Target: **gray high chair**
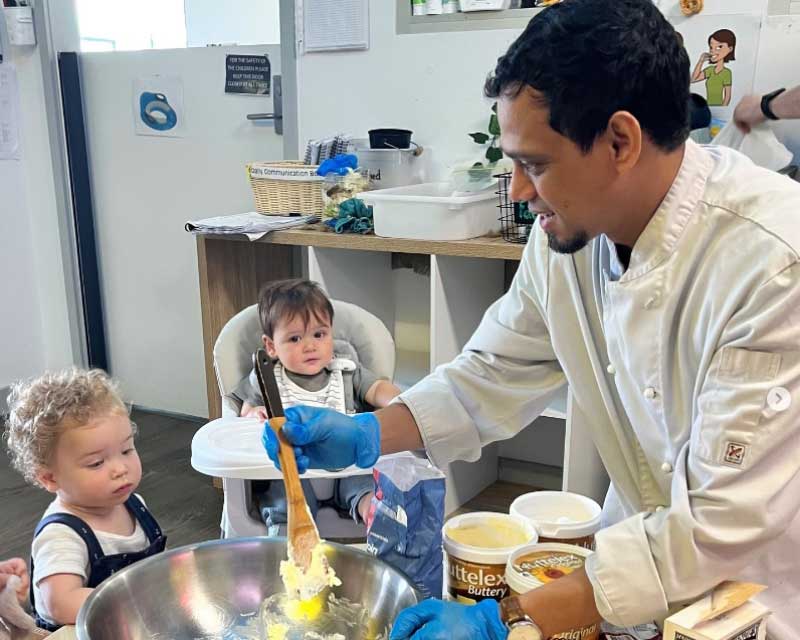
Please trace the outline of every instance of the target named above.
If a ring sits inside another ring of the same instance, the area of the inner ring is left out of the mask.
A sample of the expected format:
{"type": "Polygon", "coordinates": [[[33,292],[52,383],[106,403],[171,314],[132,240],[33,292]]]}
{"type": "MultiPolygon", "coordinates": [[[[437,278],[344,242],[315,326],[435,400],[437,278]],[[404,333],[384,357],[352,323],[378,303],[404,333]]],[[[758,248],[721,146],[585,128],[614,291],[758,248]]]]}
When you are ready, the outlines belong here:
{"type": "MultiPolygon", "coordinates": [[[[380,377],[392,380],[395,364],[395,351],[393,339],[383,322],[368,311],[347,302],[332,300],[334,311],[334,344],[337,353],[354,352],[358,362],[380,377]]],[[[222,418],[238,417],[240,408],[229,396],[236,386],[252,370],[252,355],[261,344],[262,331],[256,304],[244,309],[228,321],[218,336],[213,352],[214,367],[222,400],[222,418]]],[[[267,535],[267,528],[253,503],[250,479],[223,478],[224,500],[221,527],[223,538],[267,535]]],[[[365,536],[365,527],[339,515],[332,507],[320,507],[316,522],[322,538],[356,538],[365,536]]],[[[318,500],[325,500],[333,496],[334,478],[321,477],[310,480],[318,500]]]]}

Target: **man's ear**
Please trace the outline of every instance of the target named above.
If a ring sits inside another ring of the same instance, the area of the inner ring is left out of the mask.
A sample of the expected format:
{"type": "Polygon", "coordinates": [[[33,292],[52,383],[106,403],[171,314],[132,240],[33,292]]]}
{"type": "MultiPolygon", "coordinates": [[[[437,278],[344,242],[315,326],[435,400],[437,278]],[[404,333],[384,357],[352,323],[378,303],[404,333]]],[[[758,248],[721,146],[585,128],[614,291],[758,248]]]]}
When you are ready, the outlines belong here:
{"type": "Polygon", "coordinates": [[[277,352],[275,348],[275,343],[271,338],[266,335],[262,335],[262,341],[267,352],[271,359],[277,359],[277,352]]]}
{"type": "Polygon", "coordinates": [[[59,487],[58,483],[52,470],[51,469],[43,467],[36,471],[36,480],[44,489],[51,493],[56,493],[59,487]]]}
{"type": "Polygon", "coordinates": [[[630,113],[626,111],[618,111],[613,114],[609,120],[607,131],[609,136],[614,160],[618,173],[625,173],[634,167],[640,158],[642,150],[643,134],[639,121],[630,113]]]}

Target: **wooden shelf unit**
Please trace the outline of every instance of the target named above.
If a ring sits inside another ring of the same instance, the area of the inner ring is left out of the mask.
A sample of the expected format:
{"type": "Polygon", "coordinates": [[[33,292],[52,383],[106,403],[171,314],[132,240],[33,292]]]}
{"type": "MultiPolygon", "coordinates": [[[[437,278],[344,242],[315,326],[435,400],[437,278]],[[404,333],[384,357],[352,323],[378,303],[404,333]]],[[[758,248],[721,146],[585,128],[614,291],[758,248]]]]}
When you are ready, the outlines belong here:
{"type": "MultiPolygon", "coordinates": [[[[220,415],[220,400],[213,367],[213,347],[220,330],[233,315],[256,301],[259,288],[268,280],[305,276],[320,282],[331,297],[358,304],[380,318],[395,336],[398,352],[398,375],[405,386],[456,357],[479,323],[486,309],[505,292],[515,272],[525,246],[492,237],[450,242],[383,238],[372,235],[334,234],[315,225],[308,228],[274,232],[253,243],[243,236],[197,235],[197,244],[209,414],[213,418],[220,415]],[[413,254],[417,265],[426,275],[414,277],[409,269],[392,269],[392,254],[413,254]]],[[[595,463],[587,465],[587,456],[596,455],[582,428],[571,425],[570,401],[566,388],[543,415],[565,421],[565,458],[554,462],[564,466],[564,486],[592,496],[595,463]]],[[[456,462],[448,470],[448,511],[455,509],[497,480],[498,444],[486,446],[478,463],[456,462]]],[[[528,443],[535,433],[526,436],[526,448],[537,449],[528,443]]]]}
{"type": "MultiPolygon", "coordinates": [[[[436,255],[512,260],[521,260],[524,245],[506,242],[500,237],[486,237],[457,241],[439,241],[384,238],[373,235],[345,234],[337,234],[326,230],[318,223],[304,228],[273,232],[256,242],[276,245],[299,246],[310,246],[353,250],[436,255]]],[[[199,243],[201,239],[234,242],[252,243],[245,236],[206,235],[197,237],[199,243]]]]}

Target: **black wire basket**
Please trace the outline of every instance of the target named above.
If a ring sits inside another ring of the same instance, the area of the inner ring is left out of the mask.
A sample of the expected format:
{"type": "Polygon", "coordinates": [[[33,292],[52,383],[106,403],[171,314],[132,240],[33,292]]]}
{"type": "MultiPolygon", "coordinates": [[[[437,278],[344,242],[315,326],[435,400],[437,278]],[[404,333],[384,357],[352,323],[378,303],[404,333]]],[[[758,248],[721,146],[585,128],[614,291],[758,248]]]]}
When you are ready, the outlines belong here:
{"type": "Polygon", "coordinates": [[[510,172],[498,175],[498,190],[501,230],[502,238],[508,242],[523,244],[527,242],[536,219],[536,214],[529,210],[527,202],[513,202],[510,197],[509,189],[512,175],[510,172]]]}

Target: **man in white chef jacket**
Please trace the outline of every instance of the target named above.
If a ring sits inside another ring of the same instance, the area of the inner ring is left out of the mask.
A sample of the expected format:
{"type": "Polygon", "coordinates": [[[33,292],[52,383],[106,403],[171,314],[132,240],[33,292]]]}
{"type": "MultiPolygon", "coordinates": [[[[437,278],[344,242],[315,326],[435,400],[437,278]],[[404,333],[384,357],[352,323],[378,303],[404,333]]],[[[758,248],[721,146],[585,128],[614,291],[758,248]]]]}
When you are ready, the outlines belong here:
{"type": "MultiPolygon", "coordinates": [[[[585,568],[500,606],[489,600],[472,607],[430,600],[403,613],[396,622],[391,638],[540,638],[605,619],[622,627],[665,618],[672,609],[696,598],[725,579],[742,578],[770,585],[760,599],[773,610],[768,629],[773,640],[791,640],[800,632],[800,184],[760,168],[733,150],[698,146],[688,139],[689,61],[672,28],[650,0],[566,0],[539,13],[499,62],[485,89],[497,101],[504,153],[515,161],[511,196],[540,214],[509,292],[490,308],[461,355],[400,396],[399,402],[378,412],[350,417],[318,409],[289,409],[284,433],[296,445],[301,469],[372,465],[381,453],[424,448],[434,464],[479,458],[483,445],[514,436],[540,414],[558,389],[568,382],[576,409],[589,426],[612,483],[604,505],[604,526],[585,568]]],[[[275,460],[275,441],[267,428],[264,445],[275,460]]]]}

